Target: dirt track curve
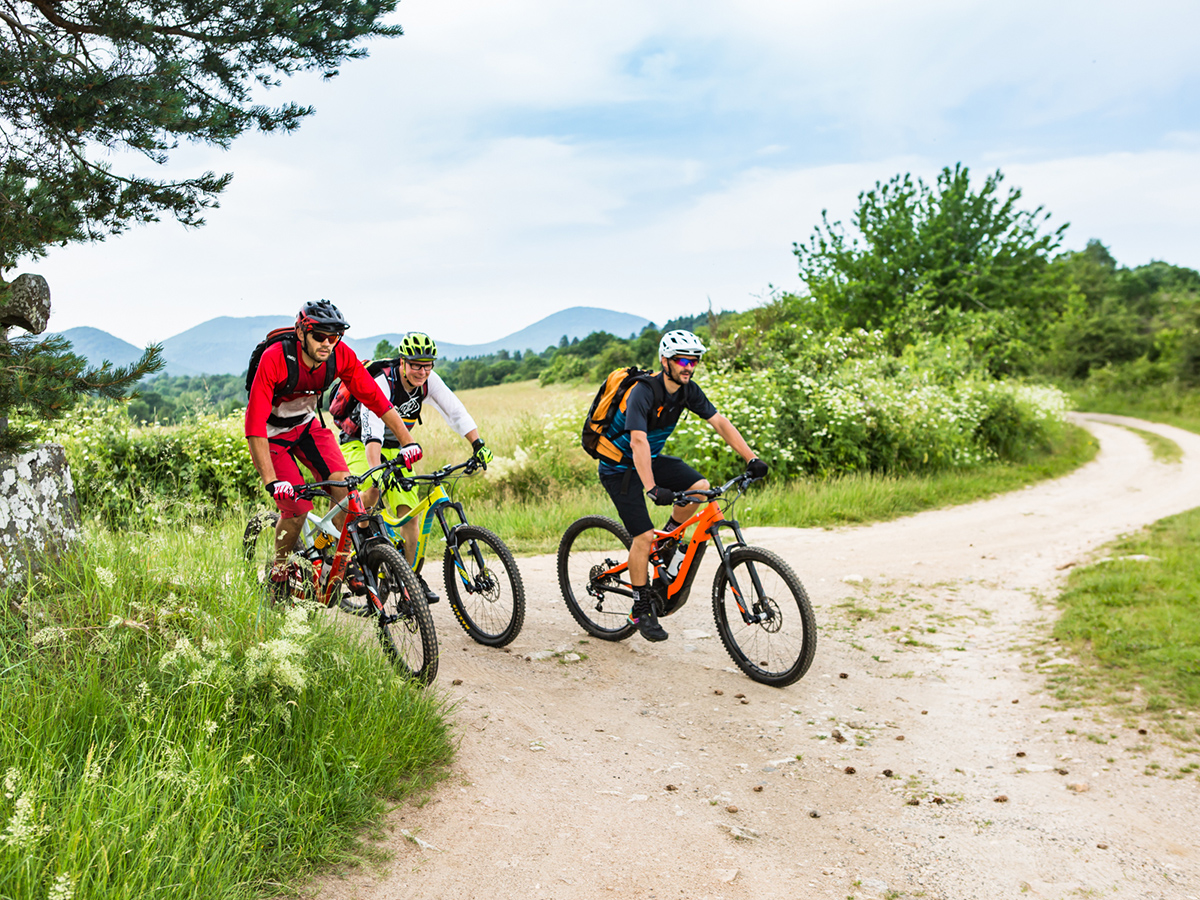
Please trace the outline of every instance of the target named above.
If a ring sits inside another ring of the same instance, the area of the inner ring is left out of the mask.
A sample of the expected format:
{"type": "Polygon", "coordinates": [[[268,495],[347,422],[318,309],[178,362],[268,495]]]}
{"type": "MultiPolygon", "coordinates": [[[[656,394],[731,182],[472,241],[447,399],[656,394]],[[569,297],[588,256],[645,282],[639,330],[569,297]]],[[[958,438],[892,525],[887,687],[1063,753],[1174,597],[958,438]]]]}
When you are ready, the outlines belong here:
{"type": "Polygon", "coordinates": [[[452,698],[460,749],[452,774],[425,802],[396,809],[383,828],[390,861],[323,878],[311,886],[312,895],[333,900],[604,898],[946,898],[1200,898],[1200,780],[1163,777],[1194,760],[1152,727],[1145,737],[1123,715],[1095,709],[1060,709],[1046,685],[1052,665],[1035,665],[1054,610],[1043,601],[1060,584],[1066,565],[1086,562],[1100,544],[1162,517],[1200,505],[1200,437],[1171,427],[1090,414],[1079,419],[1101,442],[1099,458],[1068,477],[984,502],[866,527],[820,530],[751,528],[747,539],[780,553],[798,571],[816,607],[821,639],[808,676],[785,690],[759,686],[734,669],[714,631],[709,600],[710,558],[685,609],[663,621],[671,636],[664,644],[588,642],[568,613],[557,590],[553,556],[519,559],[530,601],[525,627],[508,654],[474,645],[457,626],[444,602],[434,608],[442,651],[438,688],[452,698]],[[1184,447],[1182,464],[1156,464],[1144,442],[1117,422],[1165,435],[1184,447]],[[586,653],[586,659],[566,663],[537,651],[586,653]],[[853,608],[888,611],[859,617],[853,608]]]}

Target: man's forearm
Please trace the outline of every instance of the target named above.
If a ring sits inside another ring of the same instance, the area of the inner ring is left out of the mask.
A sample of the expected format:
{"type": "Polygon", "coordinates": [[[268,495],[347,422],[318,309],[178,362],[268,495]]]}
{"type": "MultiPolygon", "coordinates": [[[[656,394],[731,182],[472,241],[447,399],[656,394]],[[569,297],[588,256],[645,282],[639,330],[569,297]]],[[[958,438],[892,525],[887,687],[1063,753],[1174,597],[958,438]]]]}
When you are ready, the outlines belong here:
{"type": "Polygon", "coordinates": [[[756,457],[755,452],[751,449],[738,430],[726,417],[718,416],[710,423],[726,443],[747,462],[756,457]]]}
{"type": "Polygon", "coordinates": [[[269,484],[276,480],[276,474],[271,459],[269,442],[267,438],[259,436],[248,436],[247,441],[253,465],[265,484],[269,484]]]}
{"type": "Polygon", "coordinates": [[[383,422],[392,432],[403,445],[414,443],[413,438],[407,427],[397,412],[394,407],[381,417],[383,422]]]}

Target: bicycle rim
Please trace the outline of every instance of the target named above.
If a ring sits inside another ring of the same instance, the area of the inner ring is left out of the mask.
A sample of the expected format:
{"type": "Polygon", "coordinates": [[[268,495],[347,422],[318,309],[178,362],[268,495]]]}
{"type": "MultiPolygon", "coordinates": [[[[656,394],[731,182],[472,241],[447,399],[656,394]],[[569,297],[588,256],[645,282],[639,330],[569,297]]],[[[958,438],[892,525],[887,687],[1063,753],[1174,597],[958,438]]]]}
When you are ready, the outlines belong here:
{"type": "Polygon", "coordinates": [[[629,637],[636,629],[627,619],[632,602],[628,593],[615,593],[614,588],[628,589],[627,574],[603,577],[604,571],[628,560],[628,551],[632,541],[626,529],[617,521],[604,516],[592,516],[579,519],[568,527],[560,543],[557,560],[560,588],[571,615],[588,634],[603,640],[617,641],[629,637]]]}
{"type": "Polygon", "coordinates": [[[250,517],[244,531],[242,546],[243,557],[250,566],[258,582],[263,582],[274,559],[275,549],[275,528],[280,515],[275,511],[262,510],[250,517]]]}
{"type": "Polygon", "coordinates": [[[525,614],[525,599],[523,583],[515,560],[504,542],[491,531],[477,526],[465,525],[453,530],[458,546],[458,558],[464,567],[459,569],[455,555],[448,547],[445,553],[443,571],[448,601],[465,632],[475,641],[486,646],[500,647],[509,644],[520,632],[525,614]]]}
{"type": "Polygon", "coordinates": [[[364,565],[375,578],[382,609],[377,617],[383,645],[397,667],[418,681],[429,685],[436,676],[438,665],[438,650],[433,620],[420,584],[402,556],[391,545],[377,544],[367,551],[364,565]]]}
{"type": "Polygon", "coordinates": [[[815,618],[809,600],[801,582],[787,563],[773,552],[757,547],[743,546],[729,551],[728,563],[743,594],[743,604],[753,615],[767,615],[762,622],[746,623],[739,609],[724,566],[719,567],[713,586],[713,610],[717,628],[725,648],[737,666],[753,680],[768,685],[782,687],[793,683],[806,673],[814,658],[817,638],[815,618]],[[761,591],[754,585],[754,573],[761,587],[761,591]]]}

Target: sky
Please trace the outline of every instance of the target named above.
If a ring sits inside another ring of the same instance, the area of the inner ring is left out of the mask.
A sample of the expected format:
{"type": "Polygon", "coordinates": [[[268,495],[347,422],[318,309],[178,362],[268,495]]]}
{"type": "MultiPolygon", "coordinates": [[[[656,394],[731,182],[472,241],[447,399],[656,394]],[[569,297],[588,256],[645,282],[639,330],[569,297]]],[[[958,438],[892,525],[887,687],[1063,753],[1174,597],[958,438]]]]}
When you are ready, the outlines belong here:
{"type": "MultiPolygon", "coordinates": [[[[164,220],[97,244],[62,247],[5,275],[37,271],[50,281],[53,331],[94,325],[138,345],[162,340],[217,316],[291,315],[305,300],[327,298],[340,307],[359,336],[418,329],[462,345],[491,341],[569,306],[598,306],[662,321],[712,308],[745,310],[778,290],[801,290],[791,245],[809,238],[823,213],[849,221],[858,193],[905,171],[931,182],[942,167],[964,162],[978,179],[999,168],[1026,208],[1045,207],[1052,227],[1069,221],[1065,247],[1076,250],[1098,237],[1124,266],[1160,259],[1200,269],[1200,4],[1185,2],[894,0],[572,0],[403,0],[392,18],[406,35],[369,43],[370,58],[344,64],[338,78],[294,77],[264,99],[312,104],[317,110],[294,135],[245,135],[228,150],[184,145],[160,174],[232,171],[235,180],[199,230],[164,220]]],[[[113,161],[150,175],[153,164],[122,157],[113,161]]]]}

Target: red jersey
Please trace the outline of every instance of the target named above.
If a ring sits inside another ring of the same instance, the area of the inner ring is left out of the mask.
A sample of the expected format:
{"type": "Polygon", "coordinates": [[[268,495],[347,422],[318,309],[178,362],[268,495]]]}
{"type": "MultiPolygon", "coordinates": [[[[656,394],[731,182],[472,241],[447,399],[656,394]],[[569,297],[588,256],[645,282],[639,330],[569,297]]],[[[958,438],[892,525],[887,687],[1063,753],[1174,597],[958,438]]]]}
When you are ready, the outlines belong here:
{"type": "Polygon", "coordinates": [[[336,374],[348,387],[352,395],[379,417],[394,407],[392,403],[369,375],[356,354],[342,342],[336,344],[329,360],[310,369],[303,364],[302,349],[297,341],[297,358],[300,362],[298,381],[294,391],[273,404],[275,387],[286,382],[288,373],[282,342],[270,346],[263,352],[249,394],[245,417],[245,436],[273,438],[315,419],[319,396],[326,383],[325,367],[332,364],[336,367],[336,374]]]}

